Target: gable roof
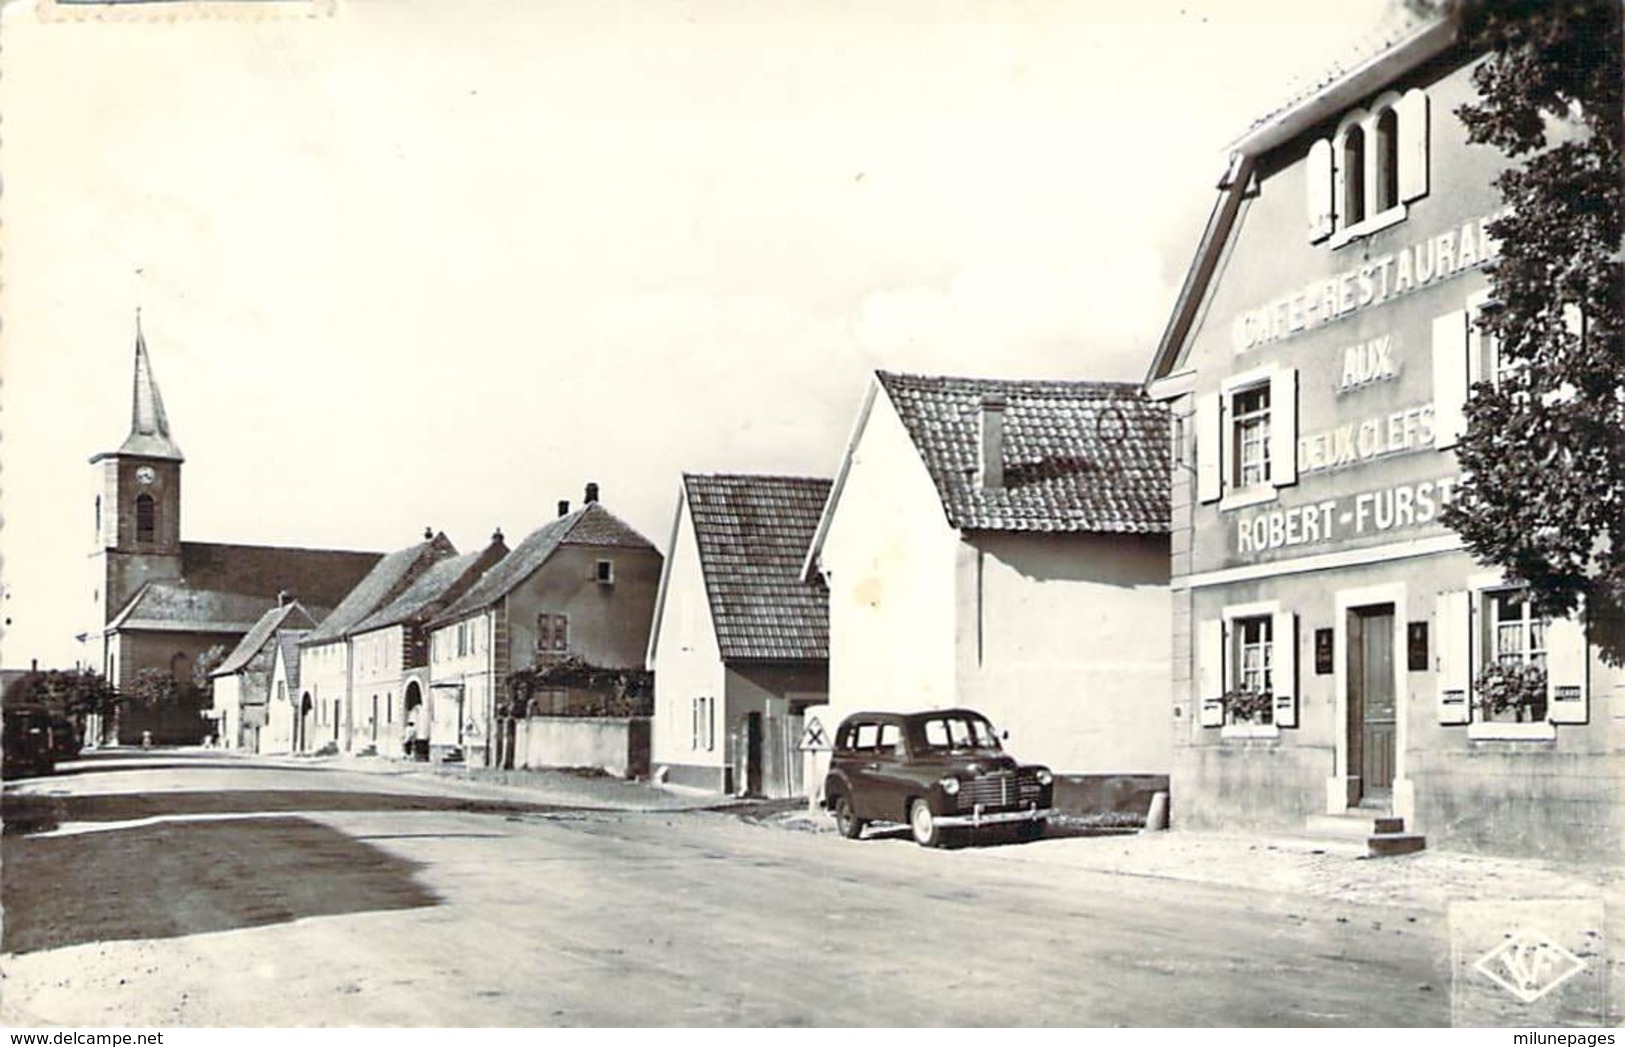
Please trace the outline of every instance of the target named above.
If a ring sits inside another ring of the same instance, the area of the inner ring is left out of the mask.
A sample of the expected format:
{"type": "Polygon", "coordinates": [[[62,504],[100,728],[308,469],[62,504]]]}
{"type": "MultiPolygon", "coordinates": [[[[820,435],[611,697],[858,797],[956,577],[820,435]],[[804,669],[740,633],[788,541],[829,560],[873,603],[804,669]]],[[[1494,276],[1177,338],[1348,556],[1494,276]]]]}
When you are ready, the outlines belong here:
{"type": "Polygon", "coordinates": [[[483,550],[445,559],[435,563],[426,570],[394,600],[354,626],[352,633],[361,633],[411,621],[423,621],[454,600],[475,583],[483,573],[508,554],[509,550],[498,532],[492,542],[483,550]]]}
{"type": "Polygon", "coordinates": [[[831,488],[831,480],[799,477],[683,474],[685,501],[693,526],[711,613],[724,660],[795,661],[828,661],[828,597],[822,585],[801,581],[802,562],[815,531],[831,488]]]}
{"type": "Polygon", "coordinates": [[[314,618],[295,600],[284,605],[267,610],[212,673],[211,677],[226,676],[250,668],[253,661],[267,648],[270,641],[283,628],[313,627],[316,623],[314,618]]]}
{"type": "Polygon", "coordinates": [[[1016,380],[925,376],[877,372],[877,379],[901,419],[939,495],[948,523],[957,529],[1013,532],[1166,534],[1170,527],[1168,417],[1164,406],[1150,400],[1136,383],[1016,380]],[[991,395],[1005,400],[1004,483],[987,488],[978,481],[981,403],[991,395]]]}
{"type": "Polygon", "coordinates": [[[137,630],[242,634],[248,632],[275,603],[274,599],[247,594],[188,586],[184,581],[153,581],[145,584],[106,627],[105,632],[137,630]]]}
{"type": "Polygon", "coordinates": [[[565,546],[610,547],[654,550],[652,543],[596,501],[535,529],[510,553],[485,572],[471,588],[436,617],[431,624],[447,622],[484,608],[507,594],[545,564],[555,551],[565,546]]]}
{"type": "Polygon", "coordinates": [[[1175,373],[1183,357],[1187,338],[1231,236],[1239,207],[1252,182],[1253,169],[1259,157],[1335,115],[1454,45],[1459,27],[1456,17],[1419,17],[1397,7],[1376,33],[1376,43],[1362,42],[1359,57],[1347,66],[1335,66],[1327,75],[1295,92],[1286,102],[1254,122],[1250,128],[1230,145],[1230,166],[1219,184],[1220,195],[1214,206],[1156,350],[1145,382],[1148,386],[1175,373]]]}
{"type": "Polygon", "coordinates": [[[443,532],[424,541],[386,555],[301,643],[308,645],[337,640],[353,632],[356,625],[397,596],[432,564],[456,555],[455,548],[443,532]]]}
{"type": "Polygon", "coordinates": [[[300,676],[301,643],[308,634],[308,630],[285,630],[276,635],[277,651],[286,667],[285,675],[290,698],[298,691],[300,676]]]}

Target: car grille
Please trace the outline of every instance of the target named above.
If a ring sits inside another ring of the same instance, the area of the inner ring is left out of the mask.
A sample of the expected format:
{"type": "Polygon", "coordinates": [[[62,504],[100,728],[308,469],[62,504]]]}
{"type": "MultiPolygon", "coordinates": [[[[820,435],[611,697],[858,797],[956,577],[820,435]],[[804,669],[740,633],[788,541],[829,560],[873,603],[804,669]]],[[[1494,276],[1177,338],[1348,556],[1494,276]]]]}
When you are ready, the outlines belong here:
{"type": "Polygon", "coordinates": [[[962,782],[957,798],[957,808],[968,811],[979,805],[985,810],[996,810],[1006,808],[1023,808],[1040,802],[1043,789],[1035,775],[1000,771],[962,782]]]}

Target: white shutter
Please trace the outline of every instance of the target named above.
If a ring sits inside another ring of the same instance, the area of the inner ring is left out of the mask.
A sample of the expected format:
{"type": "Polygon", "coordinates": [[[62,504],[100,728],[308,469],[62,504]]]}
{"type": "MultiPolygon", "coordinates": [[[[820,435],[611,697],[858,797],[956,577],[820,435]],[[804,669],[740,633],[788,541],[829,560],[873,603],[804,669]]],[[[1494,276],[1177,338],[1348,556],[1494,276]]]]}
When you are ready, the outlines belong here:
{"type": "Polygon", "coordinates": [[[1219,499],[1222,493],[1221,474],[1221,454],[1224,438],[1219,394],[1212,394],[1197,398],[1195,414],[1195,451],[1197,466],[1198,501],[1211,502],[1219,499]]]}
{"type": "Polygon", "coordinates": [[[1272,687],[1274,694],[1274,723],[1277,727],[1292,728],[1298,726],[1297,617],[1294,612],[1278,612],[1273,615],[1272,632],[1272,687]]]}
{"type": "Polygon", "coordinates": [[[1457,310],[1434,319],[1432,336],[1433,400],[1436,447],[1442,450],[1454,446],[1466,429],[1464,406],[1468,397],[1469,384],[1467,311],[1457,310]]]}
{"type": "Polygon", "coordinates": [[[1270,456],[1271,481],[1275,488],[1297,484],[1297,369],[1289,369],[1272,373],[1270,384],[1271,441],[1270,456]]]}
{"type": "Polygon", "coordinates": [[[1310,242],[1318,242],[1330,236],[1334,229],[1333,206],[1333,153],[1330,141],[1326,139],[1318,139],[1312,144],[1306,162],[1305,174],[1307,187],[1307,207],[1310,242]]]}
{"type": "Polygon", "coordinates": [[[1550,620],[1546,630],[1548,690],[1548,719],[1555,724],[1585,724],[1588,720],[1588,649],[1585,629],[1577,614],[1568,618],[1550,620]]]}
{"type": "Polygon", "coordinates": [[[1401,202],[1408,202],[1426,195],[1429,190],[1429,108],[1427,95],[1419,89],[1412,89],[1404,94],[1394,107],[1398,128],[1398,184],[1401,202]]]}
{"type": "Polygon", "coordinates": [[[1470,691],[1471,679],[1471,594],[1465,590],[1438,593],[1436,612],[1434,644],[1437,655],[1437,698],[1439,723],[1446,725],[1468,724],[1471,719],[1470,691]]]}
{"type": "Polygon", "coordinates": [[[1224,690],[1224,622],[1218,618],[1199,621],[1197,630],[1198,682],[1197,700],[1200,706],[1200,725],[1204,727],[1218,727],[1224,724],[1224,711],[1222,697],[1224,690]]]}

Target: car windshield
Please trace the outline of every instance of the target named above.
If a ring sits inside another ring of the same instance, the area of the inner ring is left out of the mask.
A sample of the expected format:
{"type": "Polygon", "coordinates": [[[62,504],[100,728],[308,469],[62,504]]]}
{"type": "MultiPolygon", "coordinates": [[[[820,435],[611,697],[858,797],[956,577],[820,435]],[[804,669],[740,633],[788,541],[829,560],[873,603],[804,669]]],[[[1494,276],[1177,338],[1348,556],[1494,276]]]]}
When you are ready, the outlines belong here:
{"type": "Polygon", "coordinates": [[[946,751],[974,749],[999,750],[1000,744],[992,726],[986,720],[976,717],[954,716],[933,717],[920,722],[919,727],[926,749],[946,751]]]}

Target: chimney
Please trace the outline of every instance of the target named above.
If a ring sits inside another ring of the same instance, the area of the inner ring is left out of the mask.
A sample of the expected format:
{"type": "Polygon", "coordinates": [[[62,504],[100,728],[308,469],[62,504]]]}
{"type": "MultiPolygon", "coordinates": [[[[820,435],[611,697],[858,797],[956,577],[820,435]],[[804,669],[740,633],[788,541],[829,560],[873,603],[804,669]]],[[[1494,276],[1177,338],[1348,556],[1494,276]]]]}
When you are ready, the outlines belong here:
{"type": "Polygon", "coordinates": [[[979,433],[980,467],[979,472],[980,486],[987,490],[1003,489],[1004,482],[1005,413],[1007,404],[1003,394],[991,393],[983,395],[981,403],[979,433]]]}
{"type": "Polygon", "coordinates": [[[288,590],[284,589],[279,589],[277,596],[277,606],[279,609],[285,606],[289,595],[288,590]]]}
{"type": "Polygon", "coordinates": [[[570,511],[570,501],[560,499],[557,504],[557,516],[562,517],[568,515],[570,511]]]}
{"type": "Polygon", "coordinates": [[[423,539],[426,541],[432,540],[434,536],[433,528],[426,526],[423,533],[423,539]]]}
{"type": "Polygon", "coordinates": [[[599,498],[599,485],[595,482],[588,482],[585,487],[584,504],[590,505],[598,502],[599,498]]]}
{"type": "Polygon", "coordinates": [[[492,532],[491,541],[494,544],[502,543],[504,540],[504,536],[500,527],[498,527],[492,532]]]}

